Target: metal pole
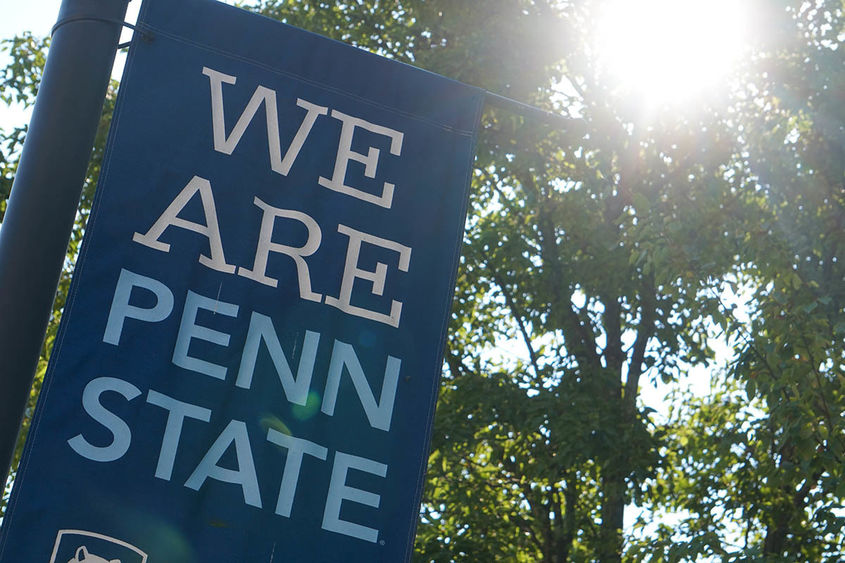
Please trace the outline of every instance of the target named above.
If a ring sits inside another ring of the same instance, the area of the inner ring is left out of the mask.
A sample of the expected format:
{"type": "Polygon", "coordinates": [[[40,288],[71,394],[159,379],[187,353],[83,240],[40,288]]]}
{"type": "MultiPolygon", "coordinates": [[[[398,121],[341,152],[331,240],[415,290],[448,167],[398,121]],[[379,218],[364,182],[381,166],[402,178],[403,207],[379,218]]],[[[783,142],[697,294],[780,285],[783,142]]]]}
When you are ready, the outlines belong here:
{"type": "Polygon", "coordinates": [[[113,65],[128,0],[63,0],[25,142],[0,233],[0,474],[4,485],[12,462],[17,438],[44,338],[74,221],[113,65]]]}

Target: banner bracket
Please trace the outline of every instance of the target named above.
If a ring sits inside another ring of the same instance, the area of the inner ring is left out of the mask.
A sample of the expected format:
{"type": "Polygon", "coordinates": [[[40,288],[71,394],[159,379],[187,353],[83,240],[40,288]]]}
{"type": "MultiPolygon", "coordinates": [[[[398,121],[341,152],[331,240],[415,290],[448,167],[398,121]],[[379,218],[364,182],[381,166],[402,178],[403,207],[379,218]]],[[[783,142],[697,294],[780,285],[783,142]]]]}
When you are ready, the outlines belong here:
{"type": "Polygon", "coordinates": [[[489,91],[485,91],[485,104],[505,110],[525,117],[534,119],[550,125],[557,125],[570,129],[577,124],[582,122],[581,119],[569,117],[548,111],[489,91]]]}
{"type": "MultiPolygon", "coordinates": [[[[133,31],[133,32],[138,33],[143,40],[150,41],[154,38],[153,34],[125,21],[117,19],[86,16],[78,16],[74,17],[69,17],[58,21],[51,30],[50,36],[53,36],[57,30],[65,24],[83,21],[93,21],[97,22],[118,24],[133,31]]],[[[128,47],[132,41],[118,44],[116,48],[118,50],[128,47]]]]}

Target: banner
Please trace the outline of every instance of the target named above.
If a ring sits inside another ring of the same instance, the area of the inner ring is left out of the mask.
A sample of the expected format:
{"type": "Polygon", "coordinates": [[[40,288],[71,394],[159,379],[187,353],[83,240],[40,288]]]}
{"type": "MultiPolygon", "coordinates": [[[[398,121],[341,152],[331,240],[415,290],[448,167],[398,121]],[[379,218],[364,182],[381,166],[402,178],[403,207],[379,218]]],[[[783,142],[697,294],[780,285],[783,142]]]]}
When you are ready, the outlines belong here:
{"type": "Polygon", "coordinates": [[[0,538],[2,563],[94,561],[183,562],[396,562],[410,559],[461,240],[482,91],[210,0],[146,0],[121,85],[99,186],[65,311],[0,538]]]}

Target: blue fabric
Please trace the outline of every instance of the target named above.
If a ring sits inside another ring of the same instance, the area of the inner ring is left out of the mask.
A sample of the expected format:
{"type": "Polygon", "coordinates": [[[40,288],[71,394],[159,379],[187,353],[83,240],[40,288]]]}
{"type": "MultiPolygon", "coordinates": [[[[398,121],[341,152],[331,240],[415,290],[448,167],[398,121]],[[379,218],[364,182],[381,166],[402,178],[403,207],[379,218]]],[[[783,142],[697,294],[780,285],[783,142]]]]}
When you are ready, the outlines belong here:
{"type": "Polygon", "coordinates": [[[138,24],[152,40],[134,39],[122,84],[97,195],[59,333],[0,538],[0,562],[72,561],[81,548],[107,560],[165,562],[396,562],[410,559],[464,221],[476,130],[483,98],[483,91],[215,2],[207,0],[146,0],[138,24]],[[285,156],[310,107],[323,107],[287,171],[273,170],[267,121],[270,91],[275,98],[281,156],[285,156]],[[226,139],[251,99],[262,102],[229,155],[214,144],[212,76],[220,77],[226,139]],[[289,515],[277,514],[291,450],[267,437],[274,434],[310,441],[312,450],[303,452],[289,515]],[[276,247],[267,253],[266,269],[255,263],[261,240],[296,248],[315,242],[313,224],[319,228],[319,247],[305,257],[311,294],[304,289],[297,261],[276,247]],[[272,358],[273,333],[295,379],[311,372],[307,400],[293,401],[272,358]],[[346,172],[340,182],[358,191],[351,193],[325,187],[335,178],[342,128],[349,121],[352,136],[346,172]],[[215,257],[202,198],[212,194],[225,261],[209,266],[215,257]],[[390,401],[381,394],[397,376],[391,417],[379,417],[390,401]],[[170,205],[178,214],[158,235],[152,229],[170,205]],[[266,209],[282,210],[268,233],[260,232],[266,209]],[[169,465],[164,440],[169,430],[179,437],[169,465]],[[251,329],[259,333],[257,354],[245,349],[251,329]],[[391,202],[373,203],[385,195],[385,182],[395,185],[391,202]],[[333,402],[330,372],[341,375],[333,402]],[[394,300],[402,305],[397,319],[388,320],[394,300]],[[256,281],[258,271],[277,285],[256,281]],[[317,343],[310,372],[306,359],[317,343]],[[192,196],[179,207],[179,193],[192,196]],[[344,298],[343,279],[352,283],[344,298]]]}

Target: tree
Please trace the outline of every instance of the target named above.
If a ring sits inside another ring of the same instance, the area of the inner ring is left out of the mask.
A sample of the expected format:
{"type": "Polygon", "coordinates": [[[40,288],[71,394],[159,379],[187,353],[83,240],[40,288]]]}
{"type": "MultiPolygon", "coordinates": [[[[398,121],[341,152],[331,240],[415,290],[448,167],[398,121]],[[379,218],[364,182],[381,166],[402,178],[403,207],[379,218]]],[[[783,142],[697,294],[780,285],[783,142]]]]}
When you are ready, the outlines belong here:
{"type": "MultiPolygon", "coordinates": [[[[613,561],[622,553],[622,512],[627,499],[627,478],[646,472],[651,462],[652,438],[636,405],[638,379],[647,362],[670,365],[676,359],[658,357],[652,335],[661,329],[672,336],[663,344],[679,352],[673,325],[686,325],[684,318],[672,319],[672,300],[687,291],[679,284],[668,298],[658,294],[658,287],[676,284],[673,275],[655,276],[652,252],[663,253],[656,259],[668,261],[666,245],[652,232],[644,232],[643,249],[629,231],[638,222],[631,187],[642,180],[620,176],[620,164],[635,168],[649,142],[628,134],[598,87],[579,75],[581,89],[595,88],[597,100],[589,118],[605,124],[585,140],[583,126],[574,120],[572,129],[561,134],[521,123],[521,119],[491,111],[486,118],[472,200],[473,210],[448,357],[448,390],[444,390],[435,445],[425,523],[419,537],[423,553],[449,553],[452,558],[544,557],[564,561],[578,534],[588,535],[582,552],[613,561]],[[529,350],[530,364],[502,366],[485,358],[485,347],[518,333],[529,350]],[[585,503],[582,492],[592,490],[592,500],[585,503]],[[624,371],[630,374],[628,388],[623,390],[624,371]],[[627,354],[626,336],[636,341],[627,354]],[[571,304],[574,296],[583,300],[579,307],[571,304]],[[538,349],[548,339],[547,351],[538,349]]],[[[465,81],[551,107],[552,69],[564,60],[563,50],[536,50],[537,29],[565,24],[552,3],[492,2],[479,23],[463,4],[402,2],[400,12],[412,39],[396,40],[390,34],[398,27],[368,29],[365,15],[381,9],[379,3],[364,3],[351,13],[336,7],[318,16],[332,35],[405,59],[465,81]],[[525,52],[544,52],[526,68],[525,52]],[[391,40],[372,42],[384,32],[391,40]]],[[[296,3],[264,2],[261,12],[298,24],[296,3]]],[[[640,193],[643,214],[652,206],[647,194],[640,193]]],[[[651,197],[662,197],[656,185],[651,197]]]]}
{"type": "Polygon", "coordinates": [[[677,414],[671,434],[677,437],[668,451],[667,480],[659,482],[661,504],[690,513],[684,524],[689,543],[735,535],[733,555],[768,561],[839,561],[845,544],[843,456],[845,449],[843,347],[843,283],[845,276],[841,261],[845,165],[845,129],[842,122],[842,5],[836,2],[785,2],[766,6],[754,57],[749,64],[735,112],[743,130],[742,165],[749,175],[748,197],[756,212],[738,246],[744,266],[738,279],[746,284],[747,315],[722,306],[729,320],[724,323],[737,354],[721,392],[677,414]]]}
{"type": "Polygon", "coordinates": [[[786,22],[779,35],[761,48],[759,74],[750,81],[748,100],[769,104],[771,110],[748,120],[749,165],[764,191],[767,235],[752,248],[754,264],[751,274],[759,280],[754,297],[755,311],[736,367],[750,394],[760,393],[768,409],[774,467],[771,510],[761,518],[765,525],[764,553],[773,557],[800,556],[821,532],[839,538],[829,556],[841,553],[844,519],[830,511],[842,502],[845,453],[843,341],[845,334],[845,269],[842,264],[842,234],[845,221],[845,126],[841,119],[845,106],[840,93],[844,85],[841,69],[844,61],[840,43],[844,26],[841,2],[794,3],[786,5],[786,22]]]}

